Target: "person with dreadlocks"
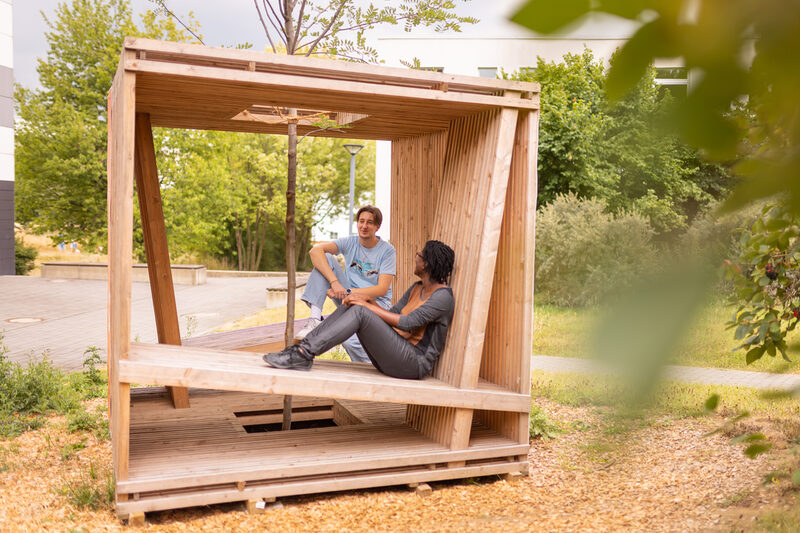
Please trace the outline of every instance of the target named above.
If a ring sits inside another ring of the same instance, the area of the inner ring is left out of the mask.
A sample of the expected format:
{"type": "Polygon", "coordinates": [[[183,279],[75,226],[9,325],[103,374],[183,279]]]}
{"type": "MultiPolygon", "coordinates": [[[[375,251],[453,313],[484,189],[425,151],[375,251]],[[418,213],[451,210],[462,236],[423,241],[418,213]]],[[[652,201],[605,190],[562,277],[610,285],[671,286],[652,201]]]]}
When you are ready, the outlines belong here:
{"type": "Polygon", "coordinates": [[[414,273],[420,280],[412,285],[392,308],[387,310],[378,305],[370,298],[362,294],[352,293],[343,300],[343,304],[300,342],[281,351],[264,355],[263,359],[270,367],[310,371],[315,357],[334,347],[355,333],[373,364],[380,372],[393,377],[407,379],[420,379],[430,374],[444,346],[448,328],[453,316],[455,300],[448,283],[453,267],[455,254],[451,248],[440,241],[429,240],[421,251],[415,254],[414,273]]]}

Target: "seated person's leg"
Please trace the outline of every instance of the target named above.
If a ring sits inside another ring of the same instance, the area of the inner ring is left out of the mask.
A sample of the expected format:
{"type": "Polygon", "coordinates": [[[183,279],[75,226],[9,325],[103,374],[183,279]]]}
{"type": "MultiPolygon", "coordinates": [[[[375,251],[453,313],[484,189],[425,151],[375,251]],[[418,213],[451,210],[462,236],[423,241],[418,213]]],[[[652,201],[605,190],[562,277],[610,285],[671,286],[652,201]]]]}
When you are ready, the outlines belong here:
{"type": "MultiPolygon", "coordinates": [[[[326,292],[330,288],[330,284],[326,278],[315,268],[310,273],[305,289],[301,298],[311,309],[311,318],[307,321],[306,326],[295,335],[295,339],[298,340],[303,338],[320,324],[321,320],[321,313],[326,297],[326,292]]],[[[346,288],[349,288],[349,283],[337,260],[330,254],[325,254],[328,262],[340,283],[346,288]]],[[[333,300],[338,305],[342,302],[339,300],[333,300]]]]}
{"type": "Polygon", "coordinates": [[[419,379],[419,370],[415,348],[398,334],[387,324],[375,314],[360,306],[341,306],[316,329],[307,336],[299,345],[310,358],[320,354],[343,342],[356,332],[371,361],[382,372],[390,376],[408,379],[419,379]]]}
{"type": "Polygon", "coordinates": [[[372,362],[360,342],[357,335],[353,335],[341,344],[352,361],[357,362],[371,363],[372,362]]]}

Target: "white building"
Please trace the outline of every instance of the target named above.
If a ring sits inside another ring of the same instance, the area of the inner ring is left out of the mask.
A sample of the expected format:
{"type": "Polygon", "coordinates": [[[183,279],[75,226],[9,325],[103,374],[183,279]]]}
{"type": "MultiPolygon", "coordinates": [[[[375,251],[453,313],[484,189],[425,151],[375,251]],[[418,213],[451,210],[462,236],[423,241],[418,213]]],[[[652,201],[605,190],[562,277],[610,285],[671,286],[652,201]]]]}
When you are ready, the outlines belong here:
{"type": "Polygon", "coordinates": [[[0,275],[11,275],[15,274],[14,219],[14,128],[13,81],[12,0],[0,0],[0,275]]]}

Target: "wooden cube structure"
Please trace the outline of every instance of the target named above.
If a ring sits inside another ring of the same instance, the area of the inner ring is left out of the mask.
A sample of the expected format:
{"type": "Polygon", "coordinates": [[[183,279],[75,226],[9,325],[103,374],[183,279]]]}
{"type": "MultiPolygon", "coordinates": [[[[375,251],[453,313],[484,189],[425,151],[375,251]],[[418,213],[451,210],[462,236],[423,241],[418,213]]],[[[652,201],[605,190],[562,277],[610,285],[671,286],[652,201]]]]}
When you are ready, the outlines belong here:
{"type": "Polygon", "coordinates": [[[109,389],[117,513],[124,518],[150,511],[230,501],[250,501],[292,495],[527,471],[530,357],[532,328],[539,88],[537,84],[128,38],[109,94],[108,181],[109,253],[109,389]],[[151,128],[164,127],[286,134],[286,109],[297,109],[296,122],[300,136],[316,128],[306,116],[322,112],[345,128],[319,131],[313,135],[392,141],[391,240],[397,251],[397,274],[393,288],[395,299],[413,282],[412,258],[429,238],[448,243],[457,252],[452,284],[457,304],[446,347],[431,376],[419,381],[393,379],[362,363],[317,361],[310,373],[268,368],[254,351],[269,349],[269,340],[255,330],[181,343],[151,128]],[[139,200],[159,344],[132,343],[130,321],[134,194],[139,200]],[[285,394],[295,396],[296,418],[328,417],[333,423],[327,427],[248,433],[247,427],[274,421],[285,394]],[[169,396],[152,388],[131,390],[130,384],[167,387],[169,396]]]}

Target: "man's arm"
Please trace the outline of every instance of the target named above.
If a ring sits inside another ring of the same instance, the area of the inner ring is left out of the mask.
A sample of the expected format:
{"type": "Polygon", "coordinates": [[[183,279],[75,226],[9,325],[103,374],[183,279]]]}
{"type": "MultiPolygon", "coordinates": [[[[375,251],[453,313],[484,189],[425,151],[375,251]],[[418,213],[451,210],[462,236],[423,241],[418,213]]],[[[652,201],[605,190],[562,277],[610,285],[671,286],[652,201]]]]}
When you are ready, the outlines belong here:
{"type": "Polygon", "coordinates": [[[388,291],[391,285],[394,276],[391,274],[380,274],[378,284],[370,287],[362,288],[355,288],[351,289],[351,293],[357,293],[365,296],[369,298],[378,298],[384,296],[388,291]]]}
{"type": "Polygon", "coordinates": [[[335,242],[324,242],[316,245],[312,247],[309,253],[313,267],[319,271],[331,285],[331,291],[335,298],[344,298],[346,295],[346,290],[341,284],[330,266],[326,257],[326,253],[335,254],[339,254],[339,249],[335,242]]]}

